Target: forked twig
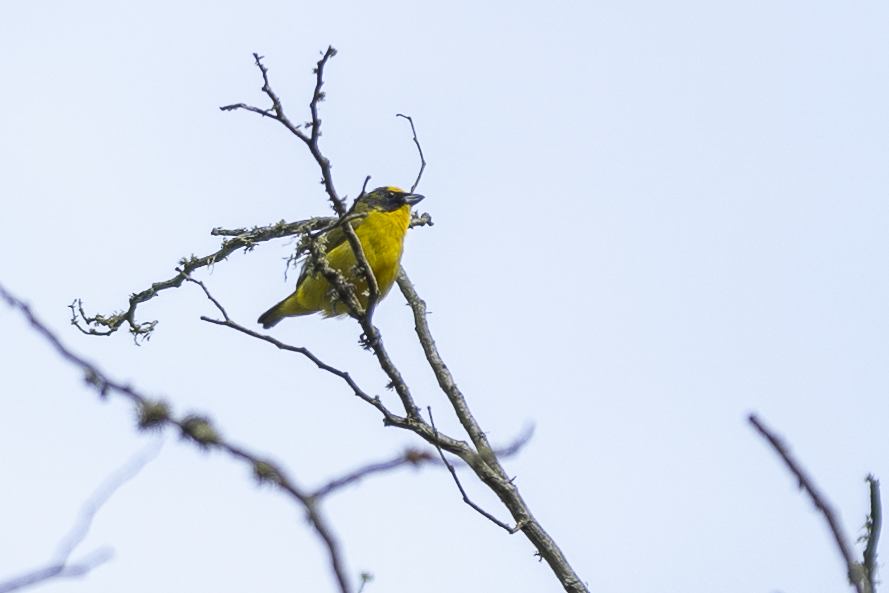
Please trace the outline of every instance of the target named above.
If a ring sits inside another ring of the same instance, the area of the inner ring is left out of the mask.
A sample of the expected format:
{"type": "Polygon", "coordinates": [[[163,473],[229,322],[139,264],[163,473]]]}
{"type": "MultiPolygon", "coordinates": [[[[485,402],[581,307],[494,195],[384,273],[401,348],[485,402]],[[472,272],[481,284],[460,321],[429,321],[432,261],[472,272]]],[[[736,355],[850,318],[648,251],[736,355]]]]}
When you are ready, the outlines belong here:
{"type": "Polygon", "coordinates": [[[254,52],[255,65],[261,70],[264,83],[262,90],[272,101],[272,107],[266,110],[240,103],[219,107],[224,111],[243,109],[277,120],[306,144],[322,171],[322,182],[331,202],[332,207],[338,216],[342,216],[347,212],[343,201],[338,195],[334,187],[329,160],[321,153],[318,143],[321,134],[320,129],[321,121],[318,116],[318,103],[324,100],[325,95],[321,90],[323,83],[323,70],[329,59],[336,55],[336,50],[330,45],[318,62],[314,71],[316,78],[316,85],[310,105],[311,121],[304,125],[311,132],[307,135],[285,115],[282,103],[280,99],[271,88],[268,79],[268,70],[262,62],[263,57],[254,52]]]}

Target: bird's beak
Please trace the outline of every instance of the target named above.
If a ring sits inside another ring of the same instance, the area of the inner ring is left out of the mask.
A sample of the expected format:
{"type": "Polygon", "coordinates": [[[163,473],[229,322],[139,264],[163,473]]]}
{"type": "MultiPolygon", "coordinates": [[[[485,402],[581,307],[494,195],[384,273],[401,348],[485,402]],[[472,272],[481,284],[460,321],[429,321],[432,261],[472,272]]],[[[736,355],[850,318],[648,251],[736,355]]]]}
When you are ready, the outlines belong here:
{"type": "Polygon", "coordinates": [[[402,195],[403,202],[409,205],[413,205],[423,200],[425,196],[419,194],[407,193],[402,195]]]}

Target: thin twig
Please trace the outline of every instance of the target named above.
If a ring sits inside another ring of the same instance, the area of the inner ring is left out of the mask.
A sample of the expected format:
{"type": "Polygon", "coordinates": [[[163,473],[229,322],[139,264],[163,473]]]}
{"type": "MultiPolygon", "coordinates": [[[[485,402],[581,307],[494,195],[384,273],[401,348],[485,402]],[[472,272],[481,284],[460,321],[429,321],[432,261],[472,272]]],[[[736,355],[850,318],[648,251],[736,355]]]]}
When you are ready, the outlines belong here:
{"type": "Polygon", "coordinates": [[[258,333],[230,320],[219,320],[201,316],[201,320],[213,324],[230,328],[255,338],[269,343],[282,350],[301,354],[314,363],[318,368],[341,378],[347,383],[356,396],[380,410],[386,419],[397,423],[399,417],[388,410],[380,401],[378,396],[370,396],[357,385],[349,374],[323,362],[309,350],[303,347],[293,346],[282,342],[270,336],[258,333]]]}
{"type": "MultiPolygon", "coordinates": [[[[440,447],[436,446],[441,459],[451,474],[462,496],[463,501],[483,516],[512,535],[521,529],[521,525],[517,525],[513,528],[502,522],[472,501],[468,496],[462,485],[452,464],[448,461],[440,447]]],[[[436,436],[438,434],[435,425],[431,406],[427,406],[431,425],[436,436]]]]}
{"type": "MultiPolygon", "coordinates": [[[[438,442],[442,448],[458,456],[471,466],[476,465],[477,456],[466,443],[447,436],[439,432],[437,441],[432,429],[424,422],[400,416],[390,411],[382,402],[379,396],[370,396],[357,385],[348,372],[342,371],[323,362],[306,348],[289,345],[269,336],[253,331],[231,320],[219,320],[202,316],[201,320],[212,324],[230,328],[273,345],[281,350],[296,353],[304,356],[313,362],[318,368],[341,378],[349,385],[355,395],[378,410],[382,414],[385,425],[409,430],[416,433],[432,445],[438,442]]],[[[506,449],[507,454],[512,451],[512,446],[506,449]]]]}
{"type": "Polygon", "coordinates": [[[323,71],[328,60],[336,55],[336,51],[331,45],[319,61],[313,71],[316,76],[316,85],[310,105],[311,121],[304,126],[311,130],[309,136],[300,130],[301,126],[293,124],[284,113],[283,107],[280,99],[271,88],[268,78],[268,70],[262,63],[263,57],[254,52],[255,64],[261,70],[264,84],[262,89],[272,101],[272,108],[265,110],[242,103],[219,107],[224,111],[243,109],[274,119],[279,122],[306,144],[321,169],[322,175],[322,181],[333,208],[338,216],[344,216],[346,209],[343,201],[338,195],[334,187],[329,160],[321,153],[318,143],[321,134],[320,129],[321,121],[318,116],[318,103],[324,100],[325,96],[321,89],[323,85],[323,71]]]}
{"type": "Polygon", "coordinates": [[[415,191],[419,183],[426,166],[426,162],[423,153],[416,131],[412,117],[404,115],[399,113],[395,116],[404,118],[409,121],[413,135],[413,139],[418,149],[421,162],[421,166],[416,179],[411,189],[411,194],[415,191]]]}
{"type": "Polygon", "coordinates": [[[346,211],[343,201],[339,199],[334,188],[329,160],[322,154],[318,146],[318,140],[321,134],[320,127],[321,121],[318,116],[318,103],[324,100],[325,96],[321,89],[323,85],[323,73],[326,62],[338,52],[330,45],[317,64],[315,71],[316,77],[316,85],[310,105],[310,109],[312,116],[311,127],[312,131],[311,140],[308,144],[310,150],[321,168],[324,184],[335,211],[339,216],[343,216],[346,211]]]}
{"type": "MultiPolygon", "coordinates": [[[[414,123],[411,117],[401,114],[396,114],[397,117],[401,117],[408,120],[412,129],[413,139],[417,147],[421,162],[421,166],[416,179],[410,190],[413,194],[420,183],[421,178],[426,166],[426,163],[420,142],[419,142],[414,123]]],[[[434,226],[430,213],[426,212],[419,214],[412,212],[409,228],[421,226],[434,226]]]]}
{"type": "Polygon", "coordinates": [[[765,427],[755,414],[751,414],[747,419],[767,441],[779,455],[798,481],[799,487],[807,492],[815,505],[824,516],[827,522],[836,544],[847,566],[847,575],[851,584],[855,587],[858,593],[863,593],[861,579],[855,576],[860,572],[852,554],[852,547],[843,534],[835,512],[821,492],[817,488],[812,480],[793,457],[784,442],[765,427]]]}
{"type": "MultiPolygon", "coordinates": [[[[226,311],[219,301],[213,297],[207,288],[205,284],[201,281],[196,280],[189,276],[185,278],[189,282],[196,284],[201,287],[206,296],[217,308],[222,314],[225,320],[229,321],[230,319],[226,311]]],[[[178,267],[176,271],[180,271],[178,267]]]]}

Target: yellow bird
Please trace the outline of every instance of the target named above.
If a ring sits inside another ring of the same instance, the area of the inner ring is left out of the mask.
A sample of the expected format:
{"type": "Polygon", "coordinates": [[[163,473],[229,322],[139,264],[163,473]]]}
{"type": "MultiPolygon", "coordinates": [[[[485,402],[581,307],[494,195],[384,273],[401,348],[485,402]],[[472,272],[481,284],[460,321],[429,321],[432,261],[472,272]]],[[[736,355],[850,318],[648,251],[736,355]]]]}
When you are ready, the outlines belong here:
{"type": "MultiPolygon", "coordinates": [[[[410,220],[410,207],[425,198],[421,195],[405,192],[396,187],[387,186],[378,188],[359,197],[346,215],[365,214],[351,222],[379,287],[380,298],[384,297],[392,287],[399,268],[403,249],[403,242],[410,220]]],[[[310,273],[311,264],[307,261],[303,266],[294,293],[261,315],[257,321],[266,329],[271,328],[285,317],[306,315],[322,311],[325,318],[348,314],[347,304],[331,299],[332,285],[318,272],[310,273]]],[[[367,307],[367,282],[363,274],[356,269],[357,260],[344,231],[338,227],[328,233],[325,251],[330,267],[341,272],[348,282],[355,285],[357,298],[363,307],[367,307]]]]}

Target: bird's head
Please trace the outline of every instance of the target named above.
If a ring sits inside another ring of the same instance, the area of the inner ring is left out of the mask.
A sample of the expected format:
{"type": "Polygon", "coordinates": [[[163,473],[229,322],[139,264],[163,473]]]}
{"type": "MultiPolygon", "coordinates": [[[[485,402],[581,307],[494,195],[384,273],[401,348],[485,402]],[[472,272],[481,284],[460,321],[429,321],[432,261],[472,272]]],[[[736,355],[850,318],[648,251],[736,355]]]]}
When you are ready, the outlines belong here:
{"type": "Polygon", "coordinates": [[[377,188],[370,192],[360,196],[352,207],[352,212],[357,213],[362,213],[374,211],[392,212],[404,206],[410,206],[419,202],[424,199],[423,195],[406,192],[397,187],[391,186],[386,186],[377,188]]]}

